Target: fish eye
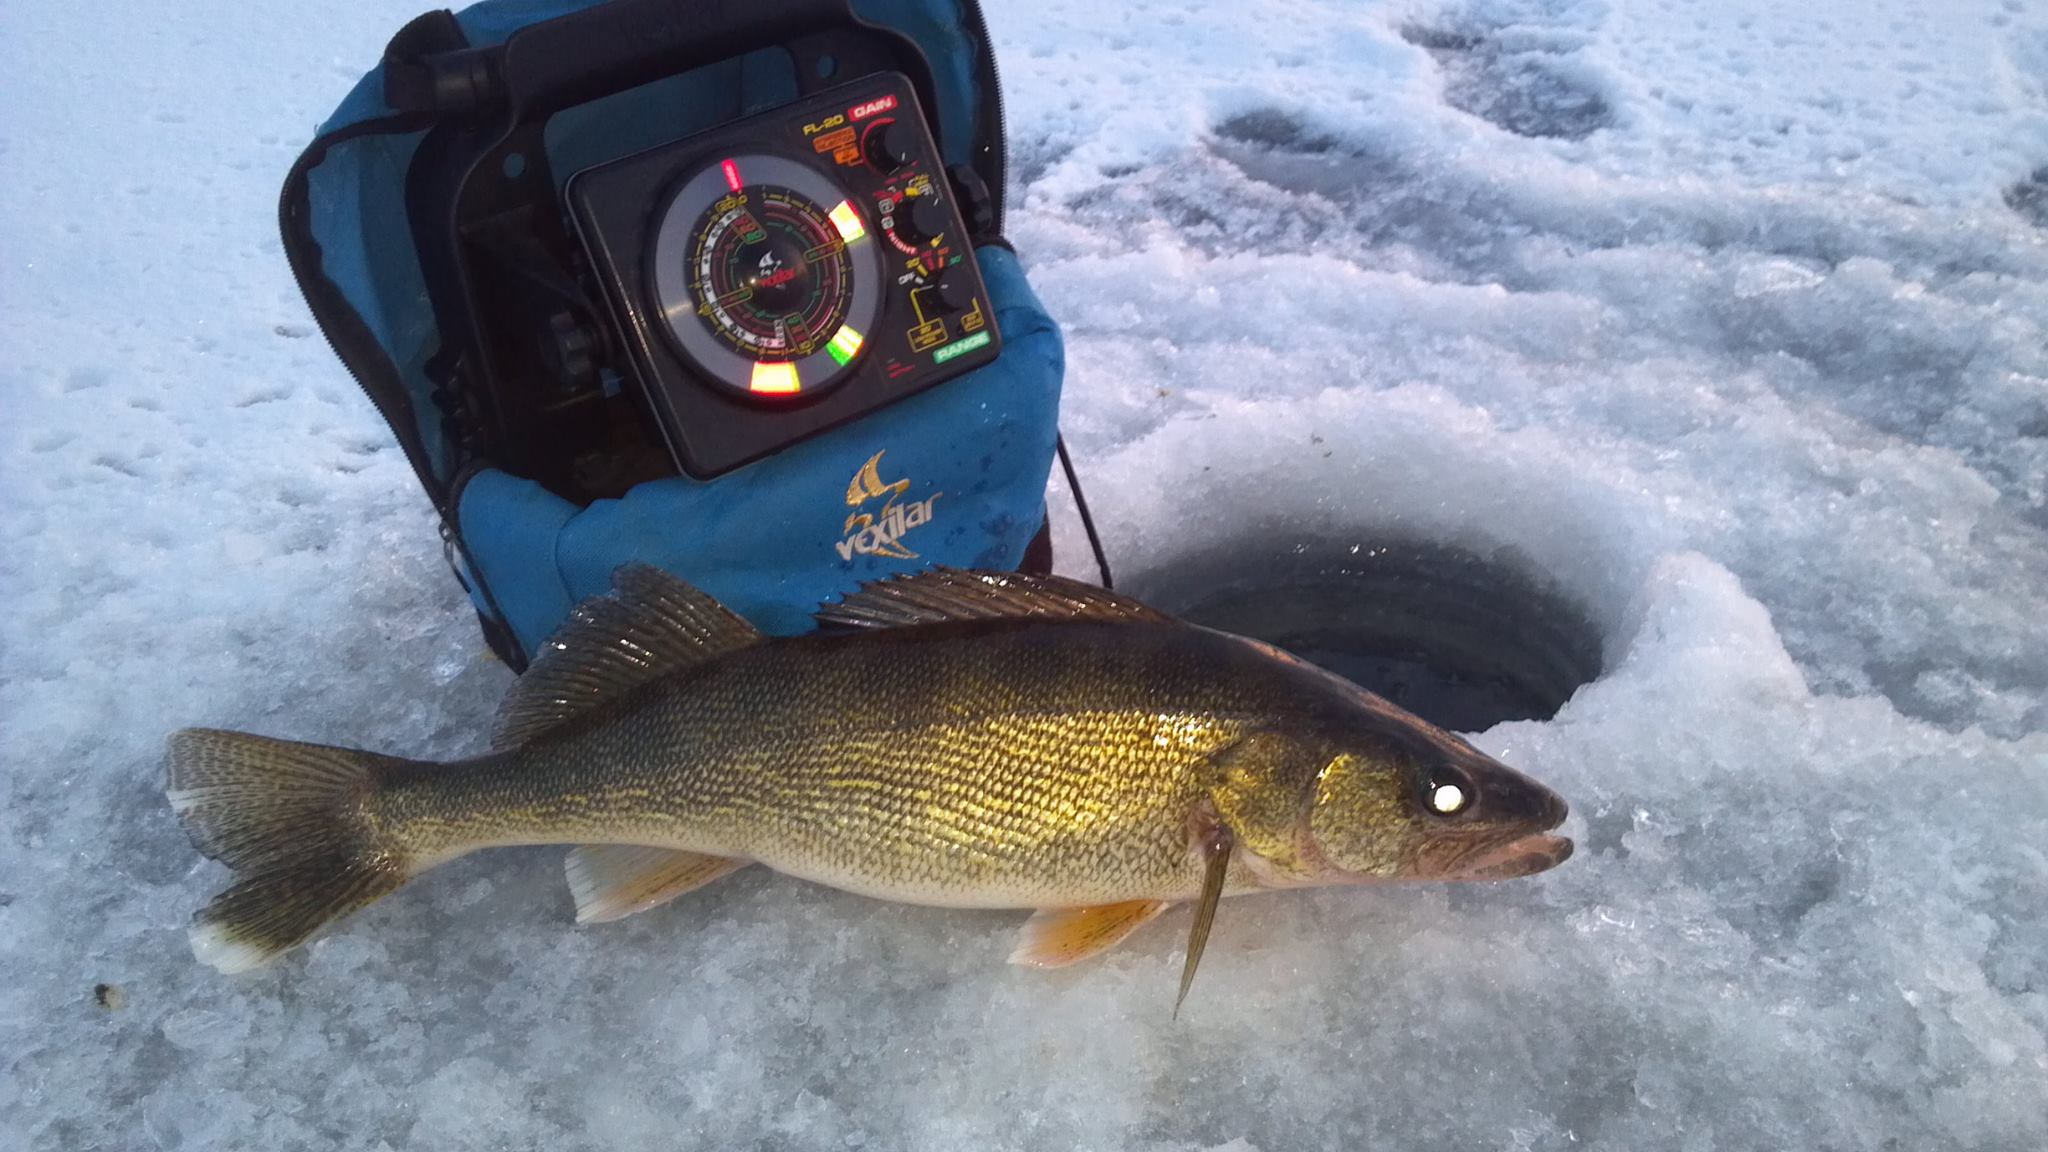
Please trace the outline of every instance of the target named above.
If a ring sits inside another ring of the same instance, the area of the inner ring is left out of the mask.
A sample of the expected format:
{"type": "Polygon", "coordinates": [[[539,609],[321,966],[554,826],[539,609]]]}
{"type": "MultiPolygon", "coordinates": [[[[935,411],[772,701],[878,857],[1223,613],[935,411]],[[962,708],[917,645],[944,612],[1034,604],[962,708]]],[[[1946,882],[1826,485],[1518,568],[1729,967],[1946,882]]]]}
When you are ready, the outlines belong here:
{"type": "Polygon", "coordinates": [[[1428,804],[1434,813],[1447,816],[1457,814],[1469,806],[1471,797],[1467,789],[1460,784],[1449,780],[1435,780],[1427,785],[1428,804]]]}

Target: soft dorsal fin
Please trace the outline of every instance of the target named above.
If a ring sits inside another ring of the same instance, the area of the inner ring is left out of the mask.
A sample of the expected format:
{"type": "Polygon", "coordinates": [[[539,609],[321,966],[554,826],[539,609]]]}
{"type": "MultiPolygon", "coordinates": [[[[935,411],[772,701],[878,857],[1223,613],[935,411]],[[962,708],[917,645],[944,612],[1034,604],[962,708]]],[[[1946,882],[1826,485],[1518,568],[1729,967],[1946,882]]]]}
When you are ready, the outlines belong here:
{"type": "Polygon", "coordinates": [[[762,640],[756,628],[704,593],[665,572],[644,564],[629,564],[613,573],[613,595],[592,597],[575,606],[565,624],[545,643],[525,674],[512,686],[499,710],[492,748],[506,749],[526,742],[560,722],[659,678],[762,640]]]}
{"type": "Polygon", "coordinates": [[[1170,622],[1172,618],[1127,596],[1061,577],[938,568],[869,583],[837,604],[825,606],[815,614],[820,623],[866,628],[885,628],[968,620],[1029,618],[1131,622],[1170,622]]]}

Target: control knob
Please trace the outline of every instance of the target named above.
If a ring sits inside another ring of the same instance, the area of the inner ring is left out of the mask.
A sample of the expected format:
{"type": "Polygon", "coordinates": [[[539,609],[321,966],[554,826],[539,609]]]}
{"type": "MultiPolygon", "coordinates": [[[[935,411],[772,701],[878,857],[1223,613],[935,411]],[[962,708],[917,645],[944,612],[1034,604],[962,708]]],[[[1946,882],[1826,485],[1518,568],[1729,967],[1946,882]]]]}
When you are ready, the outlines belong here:
{"type": "Polygon", "coordinates": [[[947,312],[954,313],[965,312],[976,303],[976,293],[971,278],[956,268],[950,269],[937,280],[936,295],[939,303],[947,312]]]}
{"type": "Polygon", "coordinates": [[[908,211],[899,211],[896,216],[895,231],[898,237],[911,244],[919,244],[941,236],[949,223],[948,213],[935,196],[927,195],[911,199],[908,211]]]}
{"type": "Polygon", "coordinates": [[[911,163],[917,157],[917,133],[910,125],[894,120],[888,120],[868,131],[865,142],[865,151],[868,162],[883,173],[892,173],[911,163]]]}

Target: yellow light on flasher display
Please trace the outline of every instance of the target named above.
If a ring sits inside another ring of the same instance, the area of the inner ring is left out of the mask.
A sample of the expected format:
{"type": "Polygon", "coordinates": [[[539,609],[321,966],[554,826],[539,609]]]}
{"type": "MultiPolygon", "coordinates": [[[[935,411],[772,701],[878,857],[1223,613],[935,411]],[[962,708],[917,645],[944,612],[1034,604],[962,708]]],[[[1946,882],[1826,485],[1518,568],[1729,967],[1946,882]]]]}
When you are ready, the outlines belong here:
{"type": "Polygon", "coordinates": [[[753,367],[749,385],[750,390],[755,393],[792,394],[800,391],[801,385],[795,364],[788,362],[756,362],[753,367]]]}
{"type": "Polygon", "coordinates": [[[849,201],[843,200],[829,212],[829,216],[844,242],[850,243],[865,236],[865,229],[856,211],[849,201]]]}

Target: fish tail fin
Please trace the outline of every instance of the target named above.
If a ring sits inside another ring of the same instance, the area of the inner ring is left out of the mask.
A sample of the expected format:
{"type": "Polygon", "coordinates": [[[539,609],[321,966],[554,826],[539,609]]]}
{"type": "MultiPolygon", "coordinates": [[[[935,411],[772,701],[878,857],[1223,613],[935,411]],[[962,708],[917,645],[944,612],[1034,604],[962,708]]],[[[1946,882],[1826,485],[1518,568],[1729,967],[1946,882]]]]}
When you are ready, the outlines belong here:
{"type": "Polygon", "coordinates": [[[236,881],[193,917],[190,936],[195,957],[227,974],[259,966],[330,923],[396,890],[411,877],[404,855],[386,841],[369,802],[379,787],[382,768],[407,762],[370,753],[225,731],[192,729],[174,733],[168,741],[165,794],[197,849],[231,867],[236,881]]]}

